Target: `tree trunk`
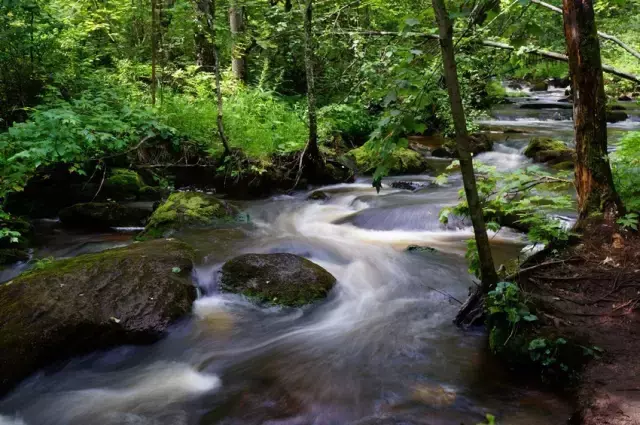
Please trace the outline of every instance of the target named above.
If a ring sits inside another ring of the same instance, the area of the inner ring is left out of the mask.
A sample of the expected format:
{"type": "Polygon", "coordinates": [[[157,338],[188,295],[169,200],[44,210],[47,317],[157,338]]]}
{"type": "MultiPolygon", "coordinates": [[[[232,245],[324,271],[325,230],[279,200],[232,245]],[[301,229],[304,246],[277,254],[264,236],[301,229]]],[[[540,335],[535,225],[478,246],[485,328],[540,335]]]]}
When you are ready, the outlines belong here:
{"type": "Polygon", "coordinates": [[[614,222],[616,217],[623,211],[623,206],[615,189],[608,157],[607,140],[606,103],[599,43],[592,0],[563,0],[563,8],[564,26],[572,85],[574,93],[574,124],[577,160],[575,168],[579,218],[576,227],[580,228],[588,216],[593,213],[604,213],[607,221],[614,222]]]}
{"type": "Polygon", "coordinates": [[[308,110],[309,137],[306,152],[307,157],[310,162],[317,162],[320,156],[318,145],[316,99],[314,69],[314,43],[312,27],[312,21],[313,13],[312,4],[313,0],[306,0],[304,10],[304,42],[305,66],[307,85],[308,110]]]}
{"type": "Polygon", "coordinates": [[[288,13],[289,12],[292,10],[292,0],[285,0],[284,10],[288,13]]]}
{"type": "Polygon", "coordinates": [[[223,119],[223,100],[221,86],[221,77],[219,57],[216,44],[215,18],[216,8],[215,0],[197,0],[195,5],[199,23],[204,33],[203,35],[207,43],[205,46],[210,49],[211,57],[213,64],[213,68],[215,76],[215,80],[217,103],[217,126],[218,134],[224,147],[224,157],[231,153],[231,150],[224,130],[223,119]]]}
{"type": "Polygon", "coordinates": [[[232,75],[239,81],[246,82],[246,69],[245,50],[240,42],[241,36],[244,31],[244,12],[242,7],[237,5],[237,0],[233,0],[229,12],[230,29],[232,37],[232,75]]]}
{"type": "Polygon", "coordinates": [[[213,29],[213,22],[211,18],[211,0],[195,0],[196,13],[198,18],[198,22],[194,31],[194,35],[196,52],[196,64],[207,72],[214,72],[215,64],[215,58],[213,45],[209,35],[213,29]]]}
{"type": "Polygon", "coordinates": [[[152,54],[152,64],[151,87],[151,91],[152,105],[156,105],[157,78],[156,74],[158,49],[157,17],[156,2],[158,0],[151,0],[151,32],[152,54]]]}
{"type": "Polygon", "coordinates": [[[469,147],[469,137],[466,125],[466,119],[462,103],[454,53],[453,36],[453,28],[443,0],[432,0],[439,29],[439,40],[442,51],[445,77],[456,135],[456,142],[460,160],[460,164],[464,187],[474,231],[480,263],[482,285],[475,292],[456,318],[455,322],[459,325],[472,323],[482,312],[484,295],[497,283],[498,279],[493,260],[484,220],[482,207],[477,190],[475,175],[469,147]]]}

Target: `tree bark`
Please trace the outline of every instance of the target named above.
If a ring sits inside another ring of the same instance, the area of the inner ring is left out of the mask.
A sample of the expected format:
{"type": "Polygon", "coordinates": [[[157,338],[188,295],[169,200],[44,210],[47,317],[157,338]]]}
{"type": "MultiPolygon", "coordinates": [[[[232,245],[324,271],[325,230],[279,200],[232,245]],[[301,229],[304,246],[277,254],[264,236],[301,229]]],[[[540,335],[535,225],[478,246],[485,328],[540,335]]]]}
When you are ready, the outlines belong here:
{"type": "Polygon", "coordinates": [[[209,34],[213,31],[213,21],[211,17],[211,0],[196,0],[195,5],[198,22],[195,29],[194,34],[196,53],[196,64],[207,72],[214,72],[215,65],[214,48],[209,34]]]}
{"type": "Polygon", "coordinates": [[[235,78],[240,81],[246,82],[246,66],[245,51],[240,42],[241,36],[244,31],[244,12],[242,7],[237,4],[237,0],[233,0],[229,10],[229,15],[230,29],[232,37],[232,73],[235,78]]]}
{"type": "Polygon", "coordinates": [[[314,44],[312,24],[313,14],[313,0],[305,0],[304,11],[304,46],[305,66],[307,85],[308,109],[308,114],[309,136],[306,151],[308,162],[317,162],[320,156],[318,147],[317,118],[314,66],[315,62],[314,57],[314,44]]]}
{"type": "Polygon", "coordinates": [[[151,0],[151,34],[152,54],[151,97],[152,101],[152,105],[156,105],[157,77],[156,73],[157,71],[158,39],[157,22],[157,13],[156,0],[151,0]]]}
{"type": "Polygon", "coordinates": [[[483,296],[499,281],[494,265],[481,204],[478,193],[472,159],[469,147],[469,137],[466,125],[466,119],[462,103],[454,53],[453,36],[453,28],[443,0],[432,0],[439,29],[439,40],[442,52],[445,78],[449,97],[456,135],[456,141],[464,187],[475,237],[480,263],[482,285],[465,305],[456,318],[455,322],[459,325],[466,324],[476,319],[478,311],[482,312],[483,304],[483,296]]]}
{"type": "Polygon", "coordinates": [[[574,107],[573,112],[577,160],[575,168],[579,218],[576,227],[580,228],[591,213],[604,213],[607,221],[614,222],[616,217],[624,210],[614,185],[608,157],[607,140],[606,103],[599,43],[592,0],[563,0],[563,10],[564,26],[572,85],[574,93],[574,107]]]}

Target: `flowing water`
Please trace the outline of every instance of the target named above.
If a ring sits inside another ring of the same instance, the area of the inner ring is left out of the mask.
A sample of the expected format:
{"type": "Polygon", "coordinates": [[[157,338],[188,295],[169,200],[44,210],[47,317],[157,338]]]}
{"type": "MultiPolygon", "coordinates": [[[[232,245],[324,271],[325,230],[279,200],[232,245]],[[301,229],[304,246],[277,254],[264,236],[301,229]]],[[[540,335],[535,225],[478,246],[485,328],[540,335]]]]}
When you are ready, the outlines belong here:
{"type": "MultiPolygon", "coordinates": [[[[166,339],[148,347],[127,346],[73,360],[37,373],[0,402],[0,425],[85,425],[137,424],[152,425],[208,424],[257,425],[390,424],[475,425],[489,412],[498,416],[503,425],[545,425],[566,423],[571,409],[561,398],[516,383],[505,369],[486,355],[485,334],[461,332],[450,322],[472,282],[463,257],[465,241],[472,236],[469,224],[461,220],[444,226],[438,223],[439,209],[457,202],[460,177],[454,175],[446,187],[431,186],[432,176],[406,176],[385,181],[406,180],[425,184],[423,188],[413,192],[386,187],[378,195],[365,178],[356,183],[322,188],[331,198],[327,201],[306,201],[306,192],[242,204],[252,223],[240,228],[200,230],[183,235],[203,256],[193,275],[202,290],[191,318],[175,326],[166,339]],[[217,292],[217,271],[225,260],[246,252],[287,252],[303,255],[330,271],[339,282],[327,301],[304,309],[260,308],[237,296],[217,292]],[[438,252],[405,252],[407,245],[431,246],[438,252]]],[[[531,135],[550,134],[570,139],[571,125],[567,120],[554,121],[516,104],[496,110],[494,119],[481,123],[498,140],[495,150],[476,158],[505,170],[526,166],[527,161],[521,153],[531,135]],[[526,133],[502,133],[503,128],[515,128],[526,133]]],[[[63,235],[52,241],[48,250],[38,255],[70,256],[128,243],[131,237],[120,233],[111,235],[63,235]]],[[[516,256],[525,243],[521,235],[504,230],[492,237],[497,263],[516,256]]],[[[632,121],[613,127],[612,135],[636,126],[632,121]]],[[[558,96],[553,92],[543,94],[543,102],[558,96]]]]}

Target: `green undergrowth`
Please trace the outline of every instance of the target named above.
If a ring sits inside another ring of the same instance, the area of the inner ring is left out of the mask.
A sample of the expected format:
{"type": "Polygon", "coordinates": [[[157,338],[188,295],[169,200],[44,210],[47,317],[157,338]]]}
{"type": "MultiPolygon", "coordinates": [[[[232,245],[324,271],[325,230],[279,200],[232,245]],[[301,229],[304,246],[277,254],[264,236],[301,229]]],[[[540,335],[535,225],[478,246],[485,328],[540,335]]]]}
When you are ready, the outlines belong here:
{"type": "Polygon", "coordinates": [[[588,361],[599,356],[601,349],[578,341],[565,335],[559,334],[554,326],[545,326],[537,314],[535,304],[515,283],[501,282],[488,294],[486,303],[487,315],[487,326],[489,330],[489,344],[492,352],[512,365],[539,376],[543,382],[556,385],[563,385],[574,380],[588,361]]]}
{"type": "Polygon", "coordinates": [[[640,212],[640,132],[632,132],[624,136],[618,146],[616,151],[611,157],[612,170],[617,191],[621,197],[625,206],[629,212],[640,212]]]}

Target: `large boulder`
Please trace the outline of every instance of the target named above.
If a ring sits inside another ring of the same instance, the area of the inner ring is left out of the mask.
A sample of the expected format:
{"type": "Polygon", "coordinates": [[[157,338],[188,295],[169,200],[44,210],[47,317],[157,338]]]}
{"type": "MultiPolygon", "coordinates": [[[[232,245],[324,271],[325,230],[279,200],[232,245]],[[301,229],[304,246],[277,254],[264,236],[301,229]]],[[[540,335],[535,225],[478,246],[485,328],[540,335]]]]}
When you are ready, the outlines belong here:
{"type": "Polygon", "coordinates": [[[122,344],[150,343],[164,335],[169,325],[191,311],[191,306],[196,297],[196,289],[190,279],[194,253],[190,247],[177,241],[159,240],[53,262],[40,269],[28,272],[0,286],[0,394],[5,392],[21,380],[38,369],[58,360],[122,344]]]}
{"type": "Polygon", "coordinates": [[[153,213],[145,229],[139,238],[146,239],[157,238],[185,228],[210,225],[223,222],[233,222],[240,211],[234,206],[211,195],[195,192],[175,192],[161,205],[153,213]]]}
{"type": "Polygon", "coordinates": [[[608,108],[606,115],[608,124],[609,123],[615,123],[619,122],[626,121],[629,117],[628,113],[623,110],[616,110],[608,108]]]}
{"type": "Polygon", "coordinates": [[[388,173],[392,175],[415,174],[419,174],[431,170],[430,166],[423,155],[413,150],[405,148],[398,148],[388,154],[384,159],[381,154],[367,144],[363,146],[352,150],[346,154],[347,161],[352,162],[360,174],[373,174],[377,167],[384,164],[388,169],[388,173]]]}
{"type": "Polygon", "coordinates": [[[220,273],[220,286],[223,291],[242,294],[258,301],[288,306],[301,306],[325,298],[336,283],[335,277],[318,265],[302,257],[292,254],[282,253],[274,254],[248,254],[237,257],[224,264],[220,273]]]}
{"type": "Polygon", "coordinates": [[[571,162],[571,164],[574,160],[575,151],[567,146],[562,142],[550,138],[536,137],[531,139],[527,147],[524,152],[525,156],[532,159],[536,162],[552,165],[571,162]]]}
{"type": "Polygon", "coordinates": [[[549,85],[546,81],[538,81],[533,83],[531,87],[531,91],[536,92],[548,91],[549,85]]]}
{"type": "Polygon", "coordinates": [[[59,218],[65,226],[98,229],[116,227],[143,226],[146,220],[152,213],[151,209],[123,205],[112,202],[92,202],[78,204],[62,209],[59,213],[59,218]]]}

